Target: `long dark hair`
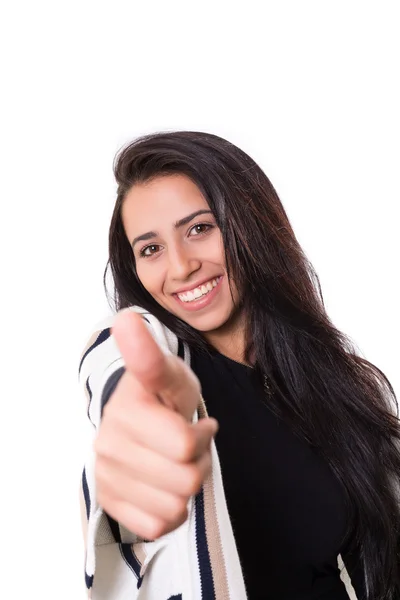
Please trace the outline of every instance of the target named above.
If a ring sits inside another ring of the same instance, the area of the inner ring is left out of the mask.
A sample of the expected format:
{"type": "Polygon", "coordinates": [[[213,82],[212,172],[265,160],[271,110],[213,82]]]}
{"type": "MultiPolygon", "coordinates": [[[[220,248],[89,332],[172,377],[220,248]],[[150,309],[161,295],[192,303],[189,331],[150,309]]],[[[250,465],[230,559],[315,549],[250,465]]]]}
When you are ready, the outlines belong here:
{"type": "Polygon", "coordinates": [[[236,281],[242,293],[244,313],[247,320],[247,358],[254,356],[256,370],[269,376],[272,388],[280,391],[270,400],[271,410],[289,422],[295,431],[326,459],[345,492],[351,515],[347,536],[350,540],[349,551],[360,555],[368,598],[375,600],[390,600],[399,583],[400,575],[398,546],[400,518],[397,483],[400,472],[400,453],[397,446],[400,436],[399,422],[394,413],[397,402],[392,386],[381,370],[360,356],[349,338],[335,328],[326,313],[318,277],[312,265],[300,247],[285,211],[272,184],[258,165],[244,152],[231,143],[217,136],[205,133],[180,131],[145,136],[125,147],[116,158],[115,175],[118,185],[118,193],[109,233],[109,259],[104,280],[110,267],[114,285],[114,303],[117,310],[134,305],[146,308],[185,342],[203,347],[205,343],[200,333],[158,305],[141,284],[136,274],[134,255],[123,228],[121,210],[125,195],[135,183],[148,181],[153,177],[176,173],[187,175],[201,190],[214,214],[224,242],[228,275],[236,281]]]}

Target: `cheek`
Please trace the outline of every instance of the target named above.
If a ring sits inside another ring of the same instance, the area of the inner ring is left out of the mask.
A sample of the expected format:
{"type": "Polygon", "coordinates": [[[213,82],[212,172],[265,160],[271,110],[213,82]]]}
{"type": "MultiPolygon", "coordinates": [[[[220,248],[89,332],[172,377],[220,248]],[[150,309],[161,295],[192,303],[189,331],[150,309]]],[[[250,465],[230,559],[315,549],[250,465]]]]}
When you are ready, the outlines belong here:
{"type": "Polygon", "coordinates": [[[212,232],[211,237],[204,239],[197,244],[195,246],[194,252],[199,259],[200,257],[203,261],[212,263],[216,265],[225,265],[225,255],[224,248],[220,231],[217,230],[212,232]]]}
{"type": "Polygon", "coordinates": [[[160,274],[156,268],[152,268],[152,266],[145,263],[146,262],[142,260],[137,262],[136,271],[137,275],[141,283],[150,294],[154,295],[158,293],[162,290],[162,278],[160,274]]]}
{"type": "Polygon", "coordinates": [[[219,234],[216,240],[215,239],[214,251],[217,257],[218,257],[218,261],[222,264],[225,265],[225,252],[221,233],[219,231],[219,234]]]}

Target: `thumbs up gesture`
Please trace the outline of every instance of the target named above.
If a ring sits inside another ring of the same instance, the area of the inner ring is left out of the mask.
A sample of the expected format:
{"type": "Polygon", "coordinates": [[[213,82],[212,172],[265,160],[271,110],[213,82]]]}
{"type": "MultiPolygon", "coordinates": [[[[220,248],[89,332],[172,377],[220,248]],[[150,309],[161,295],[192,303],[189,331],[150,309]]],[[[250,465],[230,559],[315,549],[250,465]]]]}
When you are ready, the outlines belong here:
{"type": "Polygon", "coordinates": [[[190,497],[199,491],[211,468],[210,443],[218,428],[217,422],[210,418],[202,419],[195,424],[190,422],[199,403],[201,390],[198,379],[188,366],[178,357],[164,355],[153,338],[139,315],[125,311],[117,316],[113,329],[113,334],[124,359],[126,370],[105,407],[95,444],[96,462],[95,474],[98,502],[109,515],[135,534],[146,539],[153,540],[175,529],[187,519],[187,504],[190,497]]]}

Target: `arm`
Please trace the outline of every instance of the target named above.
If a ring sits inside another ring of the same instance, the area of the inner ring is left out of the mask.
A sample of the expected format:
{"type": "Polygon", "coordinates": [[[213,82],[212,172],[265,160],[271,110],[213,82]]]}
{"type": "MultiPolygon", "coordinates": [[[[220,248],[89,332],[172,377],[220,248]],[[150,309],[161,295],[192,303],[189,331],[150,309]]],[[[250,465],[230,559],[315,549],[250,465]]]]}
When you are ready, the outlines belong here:
{"type": "Polygon", "coordinates": [[[147,321],[147,331],[141,318],[118,314],[112,324],[113,333],[106,327],[97,331],[84,351],[81,368],[81,382],[88,399],[88,413],[96,439],[84,471],[82,486],[87,527],[86,540],[86,583],[94,598],[120,599],[125,596],[135,600],[144,577],[147,595],[151,587],[158,589],[159,581],[175,590],[176,583],[171,578],[171,567],[176,556],[175,538],[171,535],[188,519],[189,498],[196,495],[211,470],[211,442],[217,428],[215,420],[206,418],[193,422],[200,395],[200,384],[193,372],[175,353],[170,337],[157,320],[154,325],[150,315],[147,321]],[[153,577],[147,577],[146,568],[151,563],[153,577]],[[162,559],[154,558],[163,548],[162,559]]]}

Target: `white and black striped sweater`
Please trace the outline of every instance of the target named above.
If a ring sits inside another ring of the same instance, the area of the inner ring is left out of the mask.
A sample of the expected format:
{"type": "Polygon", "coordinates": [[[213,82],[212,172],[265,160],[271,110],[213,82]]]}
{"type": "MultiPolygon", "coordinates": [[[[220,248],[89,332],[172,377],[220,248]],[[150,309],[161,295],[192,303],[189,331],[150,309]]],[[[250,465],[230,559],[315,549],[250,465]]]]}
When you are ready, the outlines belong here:
{"type": "MultiPolygon", "coordinates": [[[[82,481],[83,524],[86,548],[85,574],[87,587],[92,600],[247,600],[245,586],[226,503],[217,451],[213,441],[212,446],[212,472],[197,495],[188,502],[188,519],[178,529],[153,541],[144,541],[106,515],[96,501],[94,473],[94,451],[90,453],[83,472],[82,481]]],[[[120,352],[111,334],[111,328],[115,317],[110,317],[101,323],[90,338],[83,353],[79,371],[87,402],[87,414],[93,426],[94,437],[101,418],[104,399],[108,397],[119,370],[124,366],[120,352]]],[[[129,309],[141,314],[154,338],[164,352],[179,355],[190,365],[190,355],[188,347],[152,315],[143,309],[135,307],[129,309]]],[[[356,598],[346,571],[339,555],[338,559],[350,598],[356,598]]],[[[193,422],[207,414],[203,400],[193,418],[193,422]]]]}

